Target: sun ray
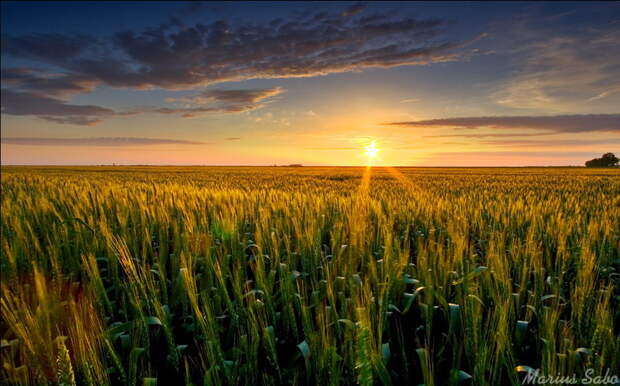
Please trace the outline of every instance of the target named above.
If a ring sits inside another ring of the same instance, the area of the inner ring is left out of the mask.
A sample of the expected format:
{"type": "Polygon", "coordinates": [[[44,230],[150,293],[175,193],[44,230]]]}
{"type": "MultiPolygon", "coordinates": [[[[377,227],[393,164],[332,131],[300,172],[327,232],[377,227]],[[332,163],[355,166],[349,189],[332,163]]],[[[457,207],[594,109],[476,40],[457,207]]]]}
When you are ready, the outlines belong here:
{"type": "Polygon", "coordinates": [[[352,203],[351,213],[348,220],[349,236],[350,236],[349,240],[352,250],[362,250],[368,241],[365,237],[365,232],[369,225],[370,196],[369,191],[372,172],[371,166],[364,167],[362,176],[356,192],[351,198],[353,202],[352,203]]]}
{"type": "Polygon", "coordinates": [[[368,193],[370,182],[372,171],[372,167],[370,166],[366,166],[363,173],[358,190],[358,195],[367,195],[368,193]]]}
{"type": "Polygon", "coordinates": [[[386,168],[389,173],[393,178],[404,186],[408,190],[412,192],[420,192],[421,188],[416,184],[409,178],[408,178],[401,172],[398,169],[391,166],[387,166],[386,168]]]}

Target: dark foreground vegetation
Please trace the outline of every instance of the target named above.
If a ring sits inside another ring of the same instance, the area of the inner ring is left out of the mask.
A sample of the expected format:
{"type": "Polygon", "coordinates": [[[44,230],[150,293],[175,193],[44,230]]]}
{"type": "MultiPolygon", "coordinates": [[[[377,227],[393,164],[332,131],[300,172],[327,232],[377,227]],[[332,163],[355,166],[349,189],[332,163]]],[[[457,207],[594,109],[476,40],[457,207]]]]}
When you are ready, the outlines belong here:
{"type": "Polygon", "coordinates": [[[585,165],[587,167],[612,167],[617,165],[620,160],[612,153],[606,153],[601,156],[603,157],[593,159],[586,162],[585,165]]]}

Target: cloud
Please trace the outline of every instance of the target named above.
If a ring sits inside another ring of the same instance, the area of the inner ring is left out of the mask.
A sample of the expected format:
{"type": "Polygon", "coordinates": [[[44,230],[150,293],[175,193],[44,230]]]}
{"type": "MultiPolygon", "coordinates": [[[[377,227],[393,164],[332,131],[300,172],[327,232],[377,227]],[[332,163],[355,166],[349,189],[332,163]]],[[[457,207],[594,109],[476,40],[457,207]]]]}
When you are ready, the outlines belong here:
{"type": "Polygon", "coordinates": [[[266,100],[284,92],[281,88],[254,89],[210,89],[193,96],[181,98],[169,98],[167,102],[176,102],[183,103],[185,107],[173,108],[156,108],[153,111],[165,114],[182,114],[186,117],[190,117],[200,113],[215,112],[219,112],[236,113],[254,110],[263,107],[267,102],[266,100]]]}
{"type": "Polygon", "coordinates": [[[108,118],[146,113],[175,114],[180,114],[184,117],[192,117],[206,113],[236,113],[254,110],[262,107],[266,104],[268,99],[283,92],[282,88],[223,90],[219,89],[207,90],[193,97],[167,100],[171,102],[183,102],[183,107],[153,107],[139,108],[124,112],[115,111],[104,107],[89,105],[75,105],[58,98],[40,94],[43,92],[52,90],[52,94],[65,94],[68,89],[72,89],[63,85],[62,87],[32,91],[16,91],[6,88],[2,88],[2,94],[1,105],[3,114],[36,116],[41,119],[56,123],[89,126],[95,125],[108,118]]]}
{"type": "Polygon", "coordinates": [[[236,113],[254,110],[262,107],[267,103],[267,99],[280,94],[284,91],[280,88],[270,88],[266,89],[241,89],[229,90],[217,89],[207,90],[197,95],[181,98],[170,98],[166,100],[169,102],[176,102],[183,103],[183,107],[168,107],[147,109],[146,111],[154,112],[164,114],[180,114],[184,117],[193,117],[205,113],[236,113]]]}
{"type": "Polygon", "coordinates": [[[2,53],[18,58],[24,58],[54,65],[63,69],[70,76],[80,76],[115,87],[142,88],[157,87],[171,89],[192,88],[222,82],[258,78],[304,77],[359,70],[371,67],[390,67],[406,65],[418,65],[455,60],[458,56],[456,49],[462,46],[463,42],[447,41],[442,37],[448,24],[442,19],[430,18],[395,17],[378,14],[364,16],[356,14],[361,11],[362,5],[355,5],[349,9],[350,16],[344,19],[337,13],[310,13],[294,19],[234,25],[222,20],[205,25],[181,26],[174,22],[140,31],[123,31],[106,38],[37,33],[17,36],[6,36],[2,53]]]}
{"type": "Polygon", "coordinates": [[[83,75],[69,74],[48,74],[34,69],[26,68],[3,68],[1,71],[1,78],[2,84],[8,86],[15,91],[26,91],[41,95],[63,97],[81,93],[90,92],[95,89],[99,82],[83,75]]]}
{"type": "Polygon", "coordinates": [[[254,104],[271,97],[281,94],[284,91],[278,87],[277,88],[259,89],[236,89],[232,90],[218,89],[213,89],[203,92],[200,96],[204,98],[211,99],[220,102],[233,105],[240,104],[254,104]]]}
{"type": "Polygon", "coordinates": [[[100,118],[97,118],[85,116],[66,116],[62,117],[44,116],[39,116],[39,118],[47,121],[56,123],[61,124],[66,124],[84,126],[93,126],[103,122],[104,120],[100,118]]]}
{"type": "Polygon", "coordinates": [[[224,139],[227,141],[232,141],[241,140],[241,138],[239,137],[228,137],[224,139]]]}
{"type": "Polygon", "coordinates": [[[366,5],[360,2],[359,2],[352,5],[346,9],[342,12],[342,16],[347,17],[356,15],[362,12],[366,9],[366,5]]]}
{"type": "MultiPolygon", "coordinates": [[[[513,108],[559,112],[592,111],[594,101],[600,101],[599,105],[617,105],[620,101],[620,51],[620,24],[616,23],[582,26],[558,29],[557,22],[551,22],[543,18],[525,14],[523,19],[517,19],[511,28],[502,21],[499,45],[510,48],[497,50],[500,55],[507,55],[514,66],[510,78],[499,83],[495,91],[491,95],[491,99],[500,105],[513,108]]],[[[557,16],[561,19],[570,15],[557,16]]]]}
{"type": "Polygon", "coordinates": [[[194,96],[172,100],[175,105],[133,110],[125,113],[99,106],[71,104],[68,98],[106,86],[134,89],[162,88],[167,89],[195,89],[223,82],[260,78],[306,77],[378,67],[386,68],[405,65],[419,65],[456,60],[459,56],[458,50],[466,43],[444,39],[447,22],[437,18],[418,18],[377,14],[361,14],[366,6],[358,2],[345,11],[346,17],[336,11],[308,13],[286,19],[236,24],[221,20],[206,24],[184,25],[180,20],[172,18],[168,22],[152,28],[124,31],[101,37],[52,33],[37,33],[2,36],[2,54],[13,58],[26,59],[41,67],[54,68],[54,74],[30,68],[18,67],[2,69],[2,114],[29,115],[61,124],[94,125],[110,117],[142,113],[179,114],[185,118],[209,113],[237,113],[258,109],[283,92],[280,88],[239,90],[209,89],[194,96]]]}
{"type": "Polygon", "coordinates": [[[499,137],[521,137],[542,136],[551,134],[555,134],[553,132],[549,133],[550,132],[543,132],[541,133],[487,133],[465,134],[458,134],[442,135],[438,135],[424,136],[424,138],[476,138],[499,137]]]}
{"type": "Polygon", "coordinates": [[[529,147],[546,147],[569,146],[577,146],[608,145],[608,146],[620,144],[620,139],[602,139],[594,140],[576,139],[574,140],[502,140],[488,140],[479,142],[482,144],[497,146],[509,146],[520,147],[524,146],[529,147]]]}
{"type": "Polygon", "coordinates": [[[465,117],[436,119],[388,123],[388,125],[394,125],[408,127],[448,127],[456,129],[480,129],[484,128],[503,129],[546,130],[555,133],[605,132],[620,132],[620,114],[591,114],[589,115],[567,115],[545,116],[508,116],[486,117],[465,117]]]}
{"type": "Polygon", "coordinates": [[[3,88],[1,89],[1,110],[3,114],[18,115],[24,116],[31,115],[50,121],[60,123],[69,123],[81,125],[93,125],[100,122],[104,118],[116,115],[114,110],[98,106],[90,105],[77,105],[68,103],[62,100],[29,92],[18,92],[3,88]]]}
{"type": "Polygon", "coordinates": [[[40,146],[113,146],[111,147],[128,146],[157,145],[169,144],[178,145],[194,145],[209,144],[206,142],[202,142],[182,140],[152,138],[130,137],[101,137],[79,138],[61,138],[39,137],[5,137],[0,139],[1,144],[40,146]]]}

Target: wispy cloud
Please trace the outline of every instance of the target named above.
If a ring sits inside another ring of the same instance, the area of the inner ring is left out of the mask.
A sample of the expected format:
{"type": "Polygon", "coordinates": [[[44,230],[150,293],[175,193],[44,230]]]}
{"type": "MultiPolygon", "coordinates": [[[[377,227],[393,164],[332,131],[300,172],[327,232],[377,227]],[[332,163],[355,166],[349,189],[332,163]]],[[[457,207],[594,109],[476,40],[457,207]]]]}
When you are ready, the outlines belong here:
{"type": "Polygon", "coordinates": [[[241,140],[241,138],[239,137],[228,137],[224,139],[227,141],[234,141],[241,140]]]}
{"type": "Polygon", "coordinates": [[[502,138],[507,137],[524,137],[543,136],[551,134],[555,134],[552,132],[543,132],[539,133],[487,133],[465,134],[458,134],[438,135],[422,136],[425,138],[477,138],[498,137],[502,138]]]}
{"type": "MultiPolygon", "coordinates": [[[[620,55],[616,54],[620,51],[620,24],[616,23],[592,25],[585,28],[557,29],[557,20],[547,20],[536,15],[528,14],[516,19],[512,26],[503,22],[497,28],[502,30],[498,34],[502,48],[497,53],[508,56],[515,69],[509,78],[498,83],[497,89],[491,94],[491,99],[497,103],[506,107],[560,113],[572,111],[592,111],[594,101],[603,100],[606,104],[613,105],[620,102],[620,55]]],[[[555,17],[560,19],[571,16],[566,14],[555,17]]]]}
{"type": "Polygon", "coordinates": [[[481,129],[485,128],[498,129],[546,130],[555,133],[605,132],[620,132],[620,114],[592,114],[588,115],[567,115],[545,116],[508,116],[486,117],[463,117],[397,122],[388,123],[388,125],[392,125],[421,128],[426,127],[444,127],[458,129],[481,129]]]}
{"type": "Polygon", "coordinates": [[[185,117],[192,117],[200,113],[217,112],[221,112],[234,113],[254,110],[262,107],[266,104],[268,99],[278,95],[284,92],[281,88],[268,88],[264,89],[234,89],[230,90],[222,89],[212,89],[201,92],[200,94],[188,97],[174,99],[170,98],[166,101],[176,103],[182,103],[183,107],[167,108],[156,108],[152,111],[166,114],[181,114],[185,117]]]}
{"type": "Polygon", "coordinates": [[[133,146],[156,145],[199,145],[208,144],[208,142],[203,142],[183,140],[154,138],[132,137],[101,137],[79,138],[62,138],[40,137],[2,137],[0,141],[3,144],[41,146],[103,146],[110,147],[133,146]]]}
{"type": "Polygon", "coordinates": [[[569,146],[580,147],[598,145],[612,146],[620,144],[620,138],[616,139],[603,139],[589,140],[585,139],[563,140],[485,140],[478,143],[489,145],[497,146],[520,147],[550,147],[569,146]]]}

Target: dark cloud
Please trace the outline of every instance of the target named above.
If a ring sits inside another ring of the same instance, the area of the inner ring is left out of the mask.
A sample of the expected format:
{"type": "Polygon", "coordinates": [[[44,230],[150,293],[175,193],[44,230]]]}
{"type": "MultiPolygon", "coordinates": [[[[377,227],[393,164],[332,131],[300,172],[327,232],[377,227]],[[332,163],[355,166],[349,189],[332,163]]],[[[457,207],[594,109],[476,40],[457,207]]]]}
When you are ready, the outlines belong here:
{"type": "Polygon", "coordinates": [[[207,90],[197,95],[183,98],[169,98],[168,102],[176,102],[184,104],[184,107],[172,108],[156,108],[152,111],[164,114],[181,114],[186,117],[191,117],[201,113],[218,112],[234,113],[254,110],[263,106],[269,98],[279,95],[284,91],[280,88],[268,88],[266,89],[233,89],[229,90],[221,89],[217,89],[207,90]]]}
{"type": "Polygon", "coordinates": [[[87,116],[65,116],[61,117],[47,116],[39,116],[39,118],[52,122],[60,124],[65,124],[85,126],[94,126],[104,121],[100,118],[91,117],[87,116]]]}
{"type": "Polygon", "coordinates": [[[77,105],[68,103],[62,100],[29,92],[18,92],[3,88],[1,89],[1,110],[3,114],[30,116],[36,116],[51,121],[59,123],[68,123],[82,125],[93,125],[100,122],[104,118],[112,116],[116,114],[113,110],[99,106],[89,105],[77,105]]]}
{"type": "Polygon", "coordinates": [[[181,107],[149,107],[123,112],[119,112],[103,107],[91,105],[75,105],[58,98],[41,94],[47,92],[52,95],[70,93],[78,86],[79,82],[73,88],[71,82],[58,82],[53,84],[47,84],[38,77],[27,71],[23,73],[17,71],[13,73],[7,73],[8,84],[12,84],[17,88],[28,89],[34,84],[41,81],[44,87],[33,91],[14,91],[13,89],[3,88],[1,103],[3,114],[29,116],[34,116],[54,123],[91,126],[101,123],[105,119],[113,117],[134,115],[144,113],[179,114],[185,117],[192,117],[207,113],[235,113],[254,110],[264,106],[268,99],[283,92],[282,88],[224,90],[220,89],[207,90],[199,94],[190,97],[167,100],[171,102],[183,103],[181,107]]]}
{"type": "Polygon", "coordinates": [[[216,101],[233,104],[251,104],[259,102],[265,99],[282,93],[284,91],[280,88],[269,88],[267,89],[234,89],[230,90],[222,89],[212,89],[204,92],[199,96],[207,98],[212,98],[216,101]]]}
{"type": "MultiPolygon", "coordinates": [[[[440,19],[396,18],[382,15],[352,16],[345,19],[339,14],[314,13],[295,20],[234,25],[222,20],[207,25],[181,26],[176,23],[169,23],[143,31],[123,31],[105,40],[56,34],[33,34],[21,36],[7,36],[4,52],[14,57],[26,58],[56,65],[72,75],[79,75],[111,86],[137,88],[158,87],[171,89],[196,87],[221,82],[257,78],[303,77],[355,70],[371,67],[389,67],[450,61],[456,58],[454,50],[462,44],[441,39],[447,23],[440,19]]],[[[362,5],[355,5],[349,11],[361,10],[362,5]]]]}
{"type": "MultiPolygon", "coordinates": [[[[181,89],[204,87],[216,83],[256,78],[303,77],[358,70],[370,67],[388,67],[450,61],[457,57],[454,49],[463,44],[442,39],[446,24],[443,20],[388,16],[379,14],[359,15],[365,6],[358,3],[346,9],[347,18],[336,12],[306,13],[295,18],[273,20],[262,23],[234,24],[221,20],[206,24],[185,25],[176,17],[156,27],[137,31],[123,31],[107,37],[41,33],[2,37],[2,54],[16,58],[27,59],[57,69],[53,74],[27,68],[2,68],[2,114],[31,115],[53,122],[81,125],[94,125],[109,117],[129,114],[98,106],[72,104],[67,99],[74,95],[92,91],[100,85],[136,89],[158,88],[181,89]]],[[[281,88],[237,90],[212,89],[188,98],[176,100],[176,105],[136,110],[130,113],[151,112],[165,114],[180,114],[185,117],[217,112],[235,113],[253,110],[264,106],[268,99],[281,93],[281,88]]]]}
{"type": "Polygon", "coordinates": [[[589,115],[567,115],[545,116],[509,116],[487,117],[467,117],[423,120],[403,122],[396,122],[388,123],[388,125],[393,125],[409,127],[448,127],[456,129],[480,129],[484,128],[503,129],[545,130],[557,133],[604,132],[620,132],[620,114],[591,114],[589,115]]]}
{"type": "Polygon", "coordinates": [[[360,13],[365,10],[367,6],[364,4],[360,2],[358,2],[349,7],[342,12],[342,16],[343,16],[347,17],[356,15],[360,13]]]}
{"type": "Polygon", "coordinates": [[[232,141],[241,140],[241,138],[239,137],[228,137],[224,139],[227,141],[232,141]]]}
{"type": "Polygon", "coordinates": [[[3,68],[1,72],[1,79],[3,86],[9,86],[12,90],[19,91],[26,91],[42,95],[53,96],[66,96],[93,91],[100,82],[84,75],[70,74],[47,74],[43,72],[27,68],[3,68]]]}
{"type": "Polygon", "coordinates": [[[2,144],[45,146],[114,146],[112,147],[127,146],[158,145],[166,144],[181,145],[192,145],[209,144],[206,142],[202,142],[182,140],[152,138],[130,137],[102,137],[80,138],[60,138],[38,137],[6,137],[1,139],[2,144]]]}

